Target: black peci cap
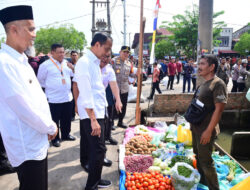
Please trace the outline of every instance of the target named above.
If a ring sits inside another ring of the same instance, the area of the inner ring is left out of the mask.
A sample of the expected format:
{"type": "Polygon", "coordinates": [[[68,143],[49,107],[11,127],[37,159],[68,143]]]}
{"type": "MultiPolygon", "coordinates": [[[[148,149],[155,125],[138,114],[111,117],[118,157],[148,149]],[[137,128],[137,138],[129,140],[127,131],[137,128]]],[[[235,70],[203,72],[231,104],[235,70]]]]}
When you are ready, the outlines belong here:
{"type": "Polygon", "coordinates": [[[122,46],[121,49],[121,51],[126,51],[130,52],[130,47],[128,46],[122,46]]]}
{"type": "Polygon", "coordinates": [[[18,6],[14,6],[5,8],[1,10],[0,11],[0,20],[2,23],[4,25],[10,22],[20,20],[33,20],[33,16],[32,7],[30,6],[24,5],[20,5],[18,6]]]}

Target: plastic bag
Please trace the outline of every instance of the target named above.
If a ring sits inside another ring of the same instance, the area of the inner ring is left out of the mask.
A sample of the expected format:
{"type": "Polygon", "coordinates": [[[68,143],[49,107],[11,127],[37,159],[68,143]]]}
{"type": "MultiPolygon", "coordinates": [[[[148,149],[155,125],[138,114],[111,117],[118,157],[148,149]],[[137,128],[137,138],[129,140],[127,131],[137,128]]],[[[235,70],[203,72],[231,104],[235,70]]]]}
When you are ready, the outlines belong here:
{"type": "Polygon", "coordinates": [[[120,173],[120,177],[119,182],[120,180],[119,184],[121,184],[119,186],[119,190],[126,190],[125,185],[126,178],[126,174],[125,171],[121,170],[120,173]]]}
{"type": "Polygon", "coordinates": [[[183,162],[177,162],[171,170],[172,176],[172,182],[174,186],[175,190],[196,190],[199,182],[200,180],[200,175],[198,171],[188,164],[183,162]],[[181,175],[179,175],[178,168],[179,166],[183,166],[193,171],[192,172],[190,176],[191,177],[185,177],[181,175]]]}
{"type": "Polygon", "coordinates": [[[160,121],[156,121],[154,125],[155,128],[167,128],[167,126],[166,122],[160,121]]]}
{"type": "Polygon", "coordinates": [[[249,88],[246,94],[246,97],[249,102],[250,100],[250,88],[249,88]]]}
{"type": "Polygon", "coordinates": [[[167,76],[165,77],[161,80],[161,84],[165,86],[167,86],[168,81],[168,77],[167,76]]]}
{"type": "Polygon", "coordinates": [[[190,129],[186,129],[182,127],[184,126],[180,125],[179,124],[177,131],[177,141],[183,143],[187,145],[192,145],[192,134],[190,129]]]}
{"type": "MultiPolygon", "coordinates": [[[[128,98],[128,102],[131,103],[136,103],[137,95],[137,87],[134,87],[131,83],[129,86],[128,98]]],[[[145,102],[145,96],[144,98],[143,94],[141,94],[140,102],[142,103],[145,102]]]]}

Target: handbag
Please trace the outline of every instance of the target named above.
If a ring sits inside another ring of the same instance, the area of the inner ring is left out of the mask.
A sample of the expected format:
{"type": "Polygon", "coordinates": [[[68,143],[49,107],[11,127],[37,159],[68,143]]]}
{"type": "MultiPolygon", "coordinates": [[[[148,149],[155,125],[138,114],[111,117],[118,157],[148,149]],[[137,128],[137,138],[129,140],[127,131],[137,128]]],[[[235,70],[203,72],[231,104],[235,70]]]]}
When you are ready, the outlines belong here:
{"type": "Polygon", "coordinates": [[[189,106],[187,110],[184,115],[185,120],[192,124],[200,124],[204,119],[208,113],[214,109],[215,108],[209,109],[204,105],[202,106],[197,103],[197,99],[196,95],[199,88],[200,87],[198,87],[189,106]]]}

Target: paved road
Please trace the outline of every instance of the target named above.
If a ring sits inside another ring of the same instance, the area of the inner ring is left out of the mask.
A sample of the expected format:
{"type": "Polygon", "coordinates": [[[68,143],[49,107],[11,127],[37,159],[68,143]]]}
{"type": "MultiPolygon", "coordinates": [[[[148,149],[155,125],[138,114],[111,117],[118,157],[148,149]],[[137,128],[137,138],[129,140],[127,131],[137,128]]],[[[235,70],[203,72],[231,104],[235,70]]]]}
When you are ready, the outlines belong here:
{"type": "MultiPolygon", "coordinates": [[[[72,135],[76,136],[78,140],[71,142],[67,142],[69,141],[62,142],[61,147],[57,148],[53,147],[50,148],[48,154],[48,169],[49,173],[48,177],[49,185],[49,190],[80,190],[84,189],[87,177],[87,173],[83,171],[80,165],[79,158],[79,119],[72,122],[72,135]]],[[[118,156],[118,146],[107,145],[108,150],[107,153],[107,157],[113,161],[113,165],[109,168],[105,167],[104,166],[102,178],[107,179],[112,180],[113,186],[107,189],[112,190],[118,190],[119,188],[118,156]]],[[[16,173],[11,174],[0,176],[0,190],[18,190],[19,185],[16,173]]],[[[128,124],[134,124],[135,108],[135,103],[129,103],[127,109],[127,113],[124,121],[128,124]]],[[[171,90],[166,91],[166,86],[160,85],[163,93],[182,93],[182,82],[179,84],[174,84],[174,89],[176,90],[170,91],[171,90]]],[[[148,81],[143,82],[142,93],[145,98],[149,96],[151,84],[150,78],[148,81]]],[[[113,132],[113,137],[119,141],[119,143],[122,143],[124,133],[124,129],[118,128],[113,132]]],[[[144,106],[148,105],[148,101],[145,101],[144,106]]],[[[228,87],[231,89],[231,82],[228,87]]]]}

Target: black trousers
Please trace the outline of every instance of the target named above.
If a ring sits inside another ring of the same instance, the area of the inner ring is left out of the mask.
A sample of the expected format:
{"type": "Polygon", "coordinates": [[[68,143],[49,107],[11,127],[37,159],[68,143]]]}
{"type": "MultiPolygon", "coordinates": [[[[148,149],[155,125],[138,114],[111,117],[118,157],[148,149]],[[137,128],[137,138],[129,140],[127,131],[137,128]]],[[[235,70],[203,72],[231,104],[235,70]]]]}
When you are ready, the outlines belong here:
{"type": "Polygon", "coordinates": [[[8,160],[6,153],[6,151],[2,140],[1,133],[0,135],[0,168],[1,166],[1,165],[7,162],[8,160]]]}
{"type": "Polygon", "coordinates": [[[194,92],[196,89],[196,78],[192,78],[192,84],[193,86],[192,91],[194,92]]]}
{"type": "Polygon", "coordinates": [[[155,81],[157,82],[153,82],[152,89],[151,93],[149,97],[152,98],[153,98],[155,92],[155,88],[157,90],[160,95],[162,93],[159,87],[159,81],[155,81]]]}
{"type": "Polygon", "coordinates": [[[245,83],[238,83],[238,92],[243,92],[245,88],[245,83]]]}
{"type": "Polygon", "coordinates": [[[45,159],[40,161],[34,160],[32,160],[26,161],[16,168],[17,173],[20,184],[19,190],[47,190],[48,188],[48,173],[47,156],[45,159]]]}
{"type": "Polygon", "coordinates": [[[105,122],[105,140],[107,140],[111,138],[111,132],[114,121],[113,123],[113,116],[115,107],[114,105],[110,105],[107,107],[108,115],[107,117],[106,115],[105,122]]]}
{"type": "Polygon", "coordinates": [[[190,92],[191,80],[191,78],[189,77],[184,76],[183,79],[183,94],[185,92],[186,86],[186,81],[188,84],[188,92],[190,92]]]}
{"type": "Polygon", "coordinates": [[[119,121],[118,122],[118,123],[122,123],[126,113],[127,102],[128,98],[128,93],[122,93],[124,94],[120,94],[121,101],[123,106],[122,108],[122,112],[118,114],[119,121]]]}
{"type": "Polygon", "coordinates": [[[238,90],[238,85],[237,81],[233,80],[232,79],[233,85],[231,92],[237,92],[238,90]]]}
{"type": "Polygon", "coordinates": [[[170,89],[173,89],[174,75],[173,76],[169,76],[168,85],[167,83],[167,88],[168,90],[170,85],[170,89]]]}
{"type": "MultiPolygon", "coordinates": [[[[52,117],[52,119],[57,125],[57,127],[60,127],[61,131],[61,138],[67,138],[71,130],[71,125],[72,107],[72,102],[67,102],[65,103],[49,103],[51,113],[52,117]]],[[[59,140],[59,132],[56,137],[53,141],[59,140]]]]}
{"type": "Polygon", "coordinates": [[[74,98],[71,103],[72,103],[72,113],[71,118],[75,118],[75,103],[74,98]]]}
{"type": "Polygon", "coordinates": [[[181,72],[178,72],[177,77],[177,84],[179,84],[179,83],[181,72]]]}
{"type": "Polygon", "coordinates": [[[104,157],[106,150],[104,138],[104,123],[105,123],[104,119],[97,119],[98,122],[101,127],[101,134],[100,138],[97,136],[92,136],[91,134],[92,130],[91,123],[90,119],[82,119],[84,120],[80,120],[80,137],[81,135],[80,144],[80,158],[81,164],[89,164],[89,170],[87,182],[85,190],[93,190],[97,189],[97,186],[101,178],[102,169],[103,165],[104,157]]]}

